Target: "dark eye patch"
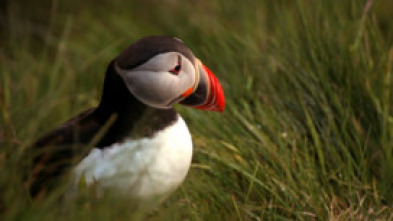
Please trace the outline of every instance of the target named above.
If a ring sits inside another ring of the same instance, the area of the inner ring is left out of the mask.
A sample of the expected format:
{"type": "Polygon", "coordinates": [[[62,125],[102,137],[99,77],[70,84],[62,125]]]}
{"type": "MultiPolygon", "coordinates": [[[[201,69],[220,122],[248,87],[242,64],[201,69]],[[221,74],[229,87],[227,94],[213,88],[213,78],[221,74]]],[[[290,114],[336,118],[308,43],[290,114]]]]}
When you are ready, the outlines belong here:
{"type": "Polygon", "coordinates": [[[170,70],[168,71],[173,74],[178,75],[181,70],[182,66],[181,63],[182,65],[181,59],[182,59],[180,55],[179,54],[178,59],[176,66],[170,70]]]}

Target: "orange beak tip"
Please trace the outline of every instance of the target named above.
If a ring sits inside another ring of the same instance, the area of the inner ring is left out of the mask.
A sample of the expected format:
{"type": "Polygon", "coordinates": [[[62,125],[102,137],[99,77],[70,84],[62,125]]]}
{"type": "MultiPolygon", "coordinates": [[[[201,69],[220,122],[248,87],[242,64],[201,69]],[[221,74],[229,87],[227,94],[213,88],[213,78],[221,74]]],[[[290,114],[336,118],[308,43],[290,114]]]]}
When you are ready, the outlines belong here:
{"type": "Polygon", "coordinates": [[[210,94],[208,99],[208,103],[203,106],[202,109],[210,110],[215,111],[224,112],[225,106],[225,98],[224,93],[222,87],[220,83],[214,74],[204,65],[203,66],[208,76],[210,84],[210,94]]]}

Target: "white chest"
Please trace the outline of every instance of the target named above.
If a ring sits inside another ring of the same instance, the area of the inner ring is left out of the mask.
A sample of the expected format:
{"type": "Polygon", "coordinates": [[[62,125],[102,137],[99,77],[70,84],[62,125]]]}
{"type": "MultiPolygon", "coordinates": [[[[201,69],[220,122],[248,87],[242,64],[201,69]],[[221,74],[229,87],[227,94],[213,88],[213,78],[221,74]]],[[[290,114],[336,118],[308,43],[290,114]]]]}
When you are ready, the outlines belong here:
{"type": "Polygon", "coordinates": [[[93,149],[86,158],[81,161],[75,169],[75,182],[76,186],[82,182],[88,184],[94,184],[99,192],[106,191],[110,191],[115,194],[126,195],[136,199],[144,201],[159,200],[165,197],[179,186],[184,179],[189,169],[192,156],[192,142],[190,134],[184,120],[179,116],[178,121],[167,128],[159,132],[151,138],[146,138],[138,140],[127,140],[122,143],[117,143],[104,149],[93,149]]]}

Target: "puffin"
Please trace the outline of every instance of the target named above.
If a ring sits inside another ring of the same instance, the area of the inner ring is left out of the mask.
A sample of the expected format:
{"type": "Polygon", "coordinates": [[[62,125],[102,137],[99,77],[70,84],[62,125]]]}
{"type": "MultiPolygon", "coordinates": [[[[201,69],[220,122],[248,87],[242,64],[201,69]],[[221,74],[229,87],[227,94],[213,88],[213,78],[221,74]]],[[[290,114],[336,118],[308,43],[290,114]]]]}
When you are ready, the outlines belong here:
{"type": "Polygon", "coordinates": [[[96,194],[101,195],[106,193],[131,199],[138,203],[146,205],[163,201],[167,197],[183,182],[190,168],[193,151],[192,139],[186,123],[173,106],[177,104],[208,111],[224,112],[225,100],[222,86],[212,71],[207,68],[180,39],[167,36],[149,36],[138,40],[132,44],[110,62],[105,73],[102,96],[98,105],[77,115],[35,141],[28,149],[30,161],[25,179],[26,188],[32,198],[42,198],[58,187],[63,180],[68,182],[67,192],[76,193],[82,188],[93,188],[96,194]]]}

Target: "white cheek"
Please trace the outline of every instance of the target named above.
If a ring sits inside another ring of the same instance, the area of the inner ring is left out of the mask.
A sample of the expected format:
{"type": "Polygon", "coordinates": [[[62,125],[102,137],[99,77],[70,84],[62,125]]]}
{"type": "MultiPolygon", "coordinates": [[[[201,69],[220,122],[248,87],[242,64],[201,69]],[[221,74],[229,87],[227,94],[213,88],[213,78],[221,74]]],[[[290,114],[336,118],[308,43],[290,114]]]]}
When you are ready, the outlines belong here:
{"type": "Polygon", "coordinates": [[[159,72],[165,70],[169,70],[175,66],[179,55],[179,53],[175,52],[167,52],[169,53],[160,54],[155,56],[145,63],[134,69],[134,71],[146,71],[159,72]]]}
{"type": "Polygon", "coordinates": [[[129,90],[138,100],[147,105],[158,108],[171,108],[172,103],[177,101],[181,94],[194,85],[196,80],[194,66],[187,58],[183,57],[182,60],[182,68],[178,76],[169,72],[175,65],[180,55],[176,52],[169,52],[167,53],[158,55],[138,67],[131,70],[123,70],[117,67],[117,71],[126,84],[129,90]]]}
{"type": "Polygon", "coordinates": [[[173,76],[167,73],[159,72],[140,71],[132,72],[132,76],[127,76],[127,84],[129,88],[134,95],[138,95],[150,100],[158,100],[156,101],[164,100],[176,94],[178,83],[179,85],[179,79],[175,76],[173,76]]]}
{"type": "Polygon", "coordinates": [[[121,73],[121,75],[131,93],[139,100],[144,103],[150,106],[160,108],[170,108],[171,102],[178,97],[185,91],[192,86],[195,80],[194,74],[187,74],[182,72],[178,75],[174,75],[168,72],[135,71],[130,72],[125,72],[121,73]]]}

